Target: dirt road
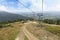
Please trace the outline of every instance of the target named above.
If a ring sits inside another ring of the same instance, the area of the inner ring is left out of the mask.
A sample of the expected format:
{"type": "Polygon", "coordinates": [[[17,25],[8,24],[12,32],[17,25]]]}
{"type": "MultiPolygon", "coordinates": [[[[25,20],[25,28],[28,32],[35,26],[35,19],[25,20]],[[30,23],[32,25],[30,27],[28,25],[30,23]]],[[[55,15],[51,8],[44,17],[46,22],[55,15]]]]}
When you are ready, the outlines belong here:
{"type": "Polygon", "coordinates": [[[40,40],[37,38],[31,33],[26,29],[26,26],[32,22],[27,22],[29,23],[25,23],[23,27],[20,29],[20,33],[19,34],[15,40],[24,40],[25,35],[28,39],[29,40],[40,40]]]}

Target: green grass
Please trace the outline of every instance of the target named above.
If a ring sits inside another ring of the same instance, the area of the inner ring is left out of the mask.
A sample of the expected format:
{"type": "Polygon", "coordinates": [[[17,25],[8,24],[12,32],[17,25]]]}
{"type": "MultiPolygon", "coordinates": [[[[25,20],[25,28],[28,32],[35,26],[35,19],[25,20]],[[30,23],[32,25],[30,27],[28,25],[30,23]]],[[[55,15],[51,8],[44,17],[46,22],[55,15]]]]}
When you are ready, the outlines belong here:
{"type": "Polygon", "coordinates": [[[48,26],[50,27],[45,27],[44,29],[50,32],[60,36],[60,27],[54,26],[48,26]]]}

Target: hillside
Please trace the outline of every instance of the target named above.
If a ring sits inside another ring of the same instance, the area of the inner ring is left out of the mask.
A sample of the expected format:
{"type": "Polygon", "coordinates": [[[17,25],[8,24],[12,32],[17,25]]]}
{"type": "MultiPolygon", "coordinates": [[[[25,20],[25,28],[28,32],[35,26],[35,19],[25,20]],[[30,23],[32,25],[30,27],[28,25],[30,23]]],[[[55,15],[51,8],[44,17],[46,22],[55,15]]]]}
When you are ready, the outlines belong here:
{"type": "Polygon", "coordinates": [[[7,12],[0,12],[0,21],[10,21],[8,20],[12,21],[10,20],[22,19],[27,19],[29,18],[18,14],[15,14],[7,12]]]}

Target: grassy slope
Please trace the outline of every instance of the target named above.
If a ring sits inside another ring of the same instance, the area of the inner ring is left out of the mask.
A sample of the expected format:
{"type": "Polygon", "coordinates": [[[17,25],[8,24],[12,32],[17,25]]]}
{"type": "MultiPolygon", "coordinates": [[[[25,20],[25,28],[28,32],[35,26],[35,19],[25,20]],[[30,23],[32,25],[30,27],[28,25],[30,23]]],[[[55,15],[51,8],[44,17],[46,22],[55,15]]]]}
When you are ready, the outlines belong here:
{"type": "Polygon", "coordinates": [[[60,27],[56,26],[47,26],[49,27],[44,27],[44,29],[50,32],[59,36],[60,36],[60,27]]]}
{"type": "Polygon", "coordinates": [[[15,40],[16,37],[20,30],[20,27],[15,26],[13,26],[17,24],[15,23],[13,23],[9,25],[11,27],[1,28],[0,31],[0,40],[15,40]],[[12,26],[12,24],[13,24],[13,25],[12,26]]]}
{"type": "MultiPolygon", "coordinates": [[[[31,33],[33,33],[35,36],[38,37],[40,40],[43,40],[45,36],[47,36],[48,35],[48,38],[50,40],[53,39],[53,40],[57,40],[59,37],[57,35],[54,35],[54,33],[52,34],[52,33],[48,32],[49,31],[49,29],[52,29],[52,28],[47,28],[49,25],[42,24],[43,27],[41,28],[41,27],[39,27],[40,25],[38,26],[38,24],[31,24],[27,26],[27,28],[31,33]],[[47,33],[49,33],[47,34],[47,33]],[[46,31],[47,30],[47,31],[46,31]],[[51,38],[51,39],[50,39],[51,38]]],[[[60,29],[59,27],[53,27],[54,31],[53,30],[51,30],[53,32],[55,31],[56,33],[59,33],[60,31],[59,31],[60,29]],[[57,30],[57,29],[59,29],[57,30]],[[57,32],[58,31],[58,32],[57,32]]]]}

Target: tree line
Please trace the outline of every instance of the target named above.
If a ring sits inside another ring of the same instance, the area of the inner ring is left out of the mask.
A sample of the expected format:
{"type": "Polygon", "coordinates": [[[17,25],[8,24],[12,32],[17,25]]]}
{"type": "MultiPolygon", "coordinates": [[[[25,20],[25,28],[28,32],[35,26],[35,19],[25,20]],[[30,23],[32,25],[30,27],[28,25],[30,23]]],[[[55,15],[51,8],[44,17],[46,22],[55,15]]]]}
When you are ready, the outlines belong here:
{"type": "Polygon", "coordinates": [[[15,22],[20,22],[24,23],[28,21],[28,20],[33,21],[35,19],[32,18],[28,18],[30,19],[18,19],[14,20],[4,21],[0,21],[0,28],[8,27],[9,25],[8,26],[4,24],[14,23],[15,22]]]}
{"type": "Polygon", "coordinates": [[[50,24],[55,24],[60,25],[60,19],[55,19],[57,20],[53,19],[44,19],[43,22],[50,24]]]}

